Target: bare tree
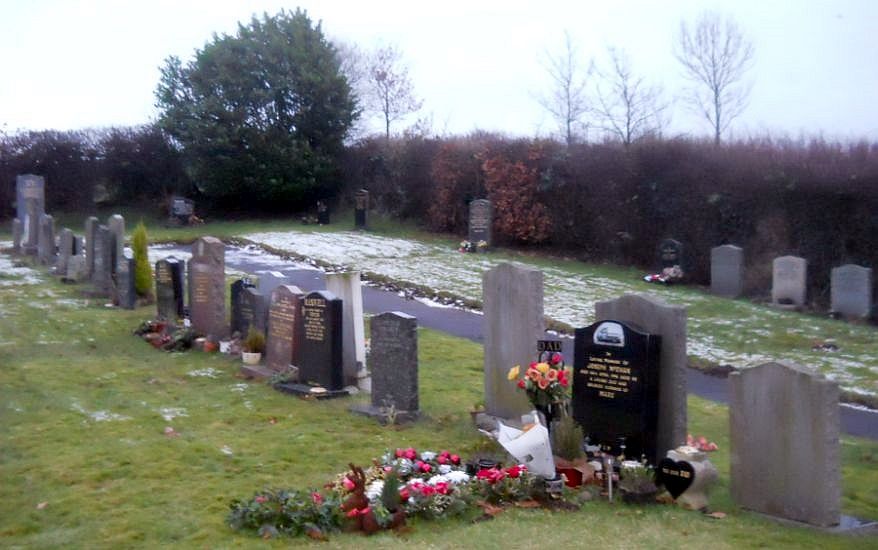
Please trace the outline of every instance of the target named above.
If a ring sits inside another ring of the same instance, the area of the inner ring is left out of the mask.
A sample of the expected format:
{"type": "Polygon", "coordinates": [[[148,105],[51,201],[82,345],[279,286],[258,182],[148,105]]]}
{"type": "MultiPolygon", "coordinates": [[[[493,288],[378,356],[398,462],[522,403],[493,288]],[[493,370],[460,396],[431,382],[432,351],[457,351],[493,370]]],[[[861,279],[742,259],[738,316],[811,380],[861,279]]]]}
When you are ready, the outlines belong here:
{"type": "Polygon", "coordinates": [[[370,94],[371,103],[375,112],[380,113],[384,122],[386,139],[389,140],[391,123],[399,120],[409,114],[418,111],[422,105],[422,101],[415,96],[413,85],[409,77],[408,69],[404,63],[401,53],[394,45],[377,48],[371,55],[368,64],[367,84],[370,94]]]}
{"type": "Polygon", "coordinates": [[[596,84],[597,96],[596,114],[601,128],[620,139],[626,147],[641,137],[660,134],[665,122],[663,116],[668,105],[661,100],[662,90],[660,86],[649,85],[644,78],[634,74],[629,57],[623,52],[610,47],[608,51],[610,66],[607,70],[596,69],[598,80],[596,84]]]}
{"type": "Polygon", "coordinates": [[[556,55],[546,54],[543,65],[551,80],[551,88],[547,94],[538,98],[540,103],[554,118],[568,146],[573,144],[582,131],[587,129],[587,124],[583,119],[590,111],[587,85],[592,69],[592,62],[584,66],[578,58],[577,47],[566,30],[564,36],[564,50],[556,55]]]}
{"type": "Polygon", "coordinates": [[[744,75],[752,66],[754,52],[752,44],[747,40],[734,20],[714,12],[704,12],[698,18],[691,33],[685,22],[681,23],[674,55],[683,66],[685,75],[692,83],[687,97],[695,110],[706,118],[713,127],[715,143],[720,144],[722,134],[733,120],[741,114],[747,105],[751,86],[744,81],[744,75]]]}

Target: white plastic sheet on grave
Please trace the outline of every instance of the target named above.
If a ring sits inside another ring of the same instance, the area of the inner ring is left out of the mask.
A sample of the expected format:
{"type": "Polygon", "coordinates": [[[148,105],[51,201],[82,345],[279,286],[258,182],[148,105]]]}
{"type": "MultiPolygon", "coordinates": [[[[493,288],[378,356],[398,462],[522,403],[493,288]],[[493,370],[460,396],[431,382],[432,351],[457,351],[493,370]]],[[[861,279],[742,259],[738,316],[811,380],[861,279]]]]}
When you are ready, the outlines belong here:
{"type": "Polygon", "coordinates": [[[535,423],[526,430],[520,430],[506,425],[502,421],[498,421],[498,428],[497,441],[520,463],[526,465],[531,473],[548,478],[555,478],[555,469],[548,429],[539,423],[539,415],[534,410],[535,423]]]}

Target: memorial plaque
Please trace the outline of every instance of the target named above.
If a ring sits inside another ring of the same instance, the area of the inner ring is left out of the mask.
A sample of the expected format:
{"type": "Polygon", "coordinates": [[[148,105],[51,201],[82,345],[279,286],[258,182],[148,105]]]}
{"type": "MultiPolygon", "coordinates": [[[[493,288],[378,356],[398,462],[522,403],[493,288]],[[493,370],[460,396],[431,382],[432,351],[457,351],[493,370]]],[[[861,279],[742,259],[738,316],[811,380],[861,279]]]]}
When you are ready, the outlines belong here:
{"type": "Polygon", "coordinates": [[[685,271],[683,252],[684,250],[683,244],[676,240],[672,239],[666,239],[661,241],[658,247],[658,254],[659,264],[661,269],[678,266],[685,271]]]}
{"type": "Polygon", "coordinates": [[[155,267],[157,317],[174,322],[183,316],[184,301],[183,296],[183,264],[174,257],[170,257],[157,261],[155,267]]]}
{"type": "Polygon", "coordinates": [[[229,326],[226,319],[225,274],[224,244],[217,238],[208,236],[200,238],[194,243],[188,269],[189,295],[189,306],[191,325],[196,333],[219,338],[227,336],[229,326]]]}
{"type": "Polygon", "coordinates": [[[484,199],[477,199],[469,202],[469,223],[468,240],[473,246],[473,250],[478,251],[485,251],[491,245],[492,233],[492,221],[493,217],[491,201],[484,199]],[[484,242],[485,246],[479,246],[479,242],[484,242]]]}
{"type": "Polygon", "coordinates": [[[275,372],[284,372],[292,365],[297,366],[297,354],[300,348],[301,298],[304,294],[298,287],[291,285],[282,285],[273,290],[268,311],[268,330],[266,342],[266,367],[275,372]]]}
{"type": "Polygon", "coordinates": [[[848,264],[831,269],[831,310],[844,317],[853,318],[864,318],[869,316],[872,305],[872,269],[852,264],[848,264]]]}
{"type": "Polygon", "coordinates": [[[321,386],[331,391],[343,389],[342,330],[342,301],[327,291],[318,291],[305,295],[302,299],[300,334],[301,334],[301,349],[298,356],[299,378],[301,382],[321,386]]]}
{"type": "Polygon", "coordinates": [[[575,330],[575,355],[573,393],[573,415],[593,444],[619,452],[619,443],[624,440],[626,457],[638,461],[643,454],[651,464],[656,464],[666,450],[657,447],[660,336],[640,332],[621,322],[606,320],[575,330]]]}
{"type": "Polygon", "coordinates": [[[117,264],[117,285],[116,283],[119,305],[119,307],[125,309],[134,309],[136,304],[136,299],[134,258],[124,251],[121,258],[117,264]]]}
{"type": "Polygon", "coordinates": [[[367,214],[369,206],[369,191],[362,189],[355,194],[355,229],[367,229],[367,214]]]}

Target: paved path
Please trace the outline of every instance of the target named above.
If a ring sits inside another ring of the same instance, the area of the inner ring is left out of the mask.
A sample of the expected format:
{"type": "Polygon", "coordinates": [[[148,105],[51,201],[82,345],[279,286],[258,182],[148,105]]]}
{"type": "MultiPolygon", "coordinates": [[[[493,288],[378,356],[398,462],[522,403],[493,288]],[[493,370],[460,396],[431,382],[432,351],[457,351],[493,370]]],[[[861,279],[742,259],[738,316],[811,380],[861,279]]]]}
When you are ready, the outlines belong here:
{"type": "MultiPolygon", "coordinates": [[[[379,313],[389,311],[400,311],[417,317],[419,325],[478,342],[483,342],[483,315],[477,312],[426,304],[420,301],[401,296],[396,293],[373,287],[363,286],[364,310],[368,313],[379,313]]],[[[240,258],[236,255],[227,255],[226,267],[256,275],[267,272],[282,273],[293,284],[307,292],[325,289],[324,272],[314,269],[303,269],[300,264],[290,262],[290,267],[278,268],[278,257],[265,253],[263,262],[258,254],[249,254],[240,258]]],[[[872,411],[840,405],[841,426],[844,433],[878,440],[878,411],[872,411]]],[[[687,369],[687,387],[689,392],[703,398],[722,403],[728,403],[727,379],[706,375],[696,369],[687,369]]],[[[564,337],[564,356],[570,358],[569,364],[573,364],[573,338],[564,337]]],[[[182,247],[178,251],[189,253],[189,247],[182,247]]]]}

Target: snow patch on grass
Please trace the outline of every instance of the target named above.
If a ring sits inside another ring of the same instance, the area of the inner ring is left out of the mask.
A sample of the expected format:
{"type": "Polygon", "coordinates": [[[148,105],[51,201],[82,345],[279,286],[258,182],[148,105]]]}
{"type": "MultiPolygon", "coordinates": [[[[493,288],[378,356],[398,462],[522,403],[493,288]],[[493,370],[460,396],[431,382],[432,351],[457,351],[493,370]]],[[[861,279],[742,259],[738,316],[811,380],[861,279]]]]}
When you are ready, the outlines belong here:
{"type": "Polygon", "coordinates": [[[170,421],[178,417],[188,417],[188,414],[185,408],[167,407],[163,407],[158,410],[159,413],[165,421],[170,421]]]}
{"type": "Polygon", "coordinates": [[[95,422],[118,421],[130,420],[130,417],[104,410],[89,411],[80,404],[75,402],[71,405],[71,409],[86,416],[95,422]]]}
{"type": "Polygon", "coordinates": [[[187,375],[193,377],[197,377],[218,378],[220,371],[210,367],[205,368],[193,370],[188,372],[187,375]]]}

